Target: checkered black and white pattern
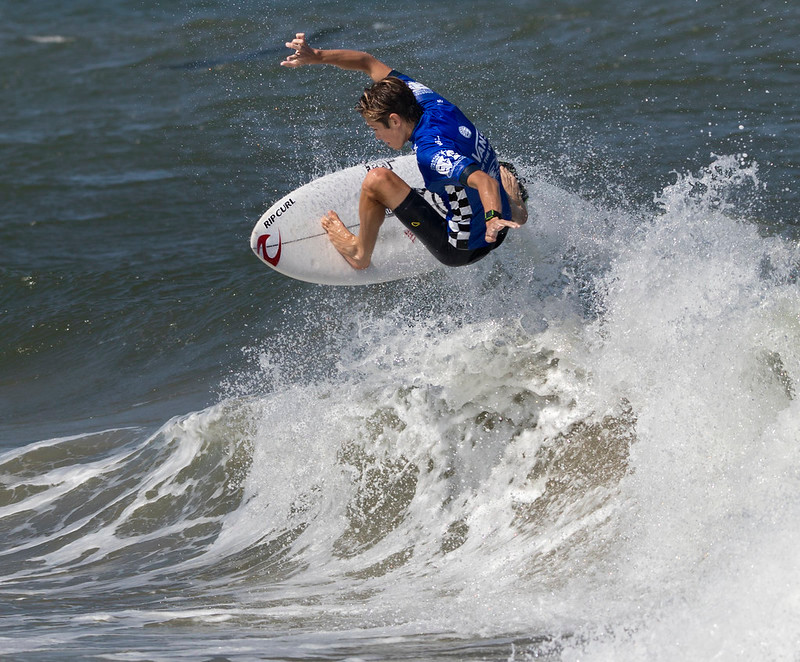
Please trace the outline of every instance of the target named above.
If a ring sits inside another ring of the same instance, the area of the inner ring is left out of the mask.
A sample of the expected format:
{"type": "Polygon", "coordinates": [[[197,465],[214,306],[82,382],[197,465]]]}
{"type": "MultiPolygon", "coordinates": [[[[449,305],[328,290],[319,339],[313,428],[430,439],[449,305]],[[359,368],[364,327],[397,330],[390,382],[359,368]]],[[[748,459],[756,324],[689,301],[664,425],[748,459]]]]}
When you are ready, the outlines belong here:
{"type": "Polygon", "coordinates": [[[467,250],[470,234],[472,215],[472,211],[465,188],[450,185],[445,187],[452,216],[448,223],[449,243],[459,250],[467,250]]]}
{"type": "Polygon", "coordinates": [[[439,215],[444,219],[446,219],[448,211],[441,197],[433,192],[425,188],[416,188],[415,190],[439,215]]]}

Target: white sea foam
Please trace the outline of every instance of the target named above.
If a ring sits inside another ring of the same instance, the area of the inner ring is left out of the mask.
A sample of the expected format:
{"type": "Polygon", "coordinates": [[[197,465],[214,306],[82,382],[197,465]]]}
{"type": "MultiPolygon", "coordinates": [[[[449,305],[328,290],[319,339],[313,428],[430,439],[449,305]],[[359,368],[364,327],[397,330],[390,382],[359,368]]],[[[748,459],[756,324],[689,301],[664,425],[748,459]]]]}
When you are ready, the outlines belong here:
{"type": "MultiPolygon", "coordinates": [[[[563,659],[592,658],[759,655],[767,631],[770,650],[788,654],[798,642],[795,630],[778,626],[797,617],[797,603],[782,578],[797,574],[797,556],[788,553],[797,536],[785,527],[799,516],[796,385],[800,370],[800,303],[794,282],[798,251],[780,239],[761,237],[755,225],[741,219],[730,198],[759,191],[756,170],[731,158],[719,158],[699,176],[681,175],[659,198],[659,211],[645,219],[601,211],[613,221],[599,225],[596,210],[562,193],[540,206],[540,220],[521,250],[540,256],[548,243],[574,248],[574,272],[564,277],[542,258],[531,272],[506,266],[517,283],[528,281],[529,291],[487,293],[479,304],[486,310],[451,326],[403,324],[394,318],[363,321],[338,381],[292,392],[292,416],[281,414],[286,393],[263,399],[265,430],[256,434],[249,509],[277,529],[304,524],[291,550],[304,563],[303,580],[334,589],[336,600],[322,599],[320,609],[341,608],[341,590],[367,593],[348,611],[371,622],[418,621],[442,630],[483,633],[509,631],[558,634],[563,659]],[[523,319],[543,315],[548,328],[526,329],[523,319]]],[[[547,187],[533,187],[534,194],[547,195],[547,187]]],[[[475,278],[490,278],[492,266],[475,278]]]]}
{"type": "MultiPolygon", "coordinates": [[[[306,624],[311,630],[357,632],[374,640],[408,632],[447,633],[468,638],[510,636],[537,642],[517,645],[519,655],[549,654],[562,659],[653,659],[789,657],[797,647],[798,599],[787,578],[797,576],[800,504],[797,383],[800,372],[800,296],[795,288],[800,251],[781,239],[762,236],[732,200],[758,194],[757,171],[735,159],[718,158],[704,174],[682,175],[658,197],[658,210],[634,215],[593,205],[540,181],[530,186],[536,217],[527,229],[509,237],[502,262],[491,257],[470,271],[446,271],[397,299],[391,286],[375,287],[369,303],[340,291],[317,290],[303,338],[280,336],[251,352],[253,369],[233,379],[221,404],[168,422],[158,433],[129,444],[125,453],[44,472],[29,485],[55,485],[27,502],[34,510],[68,501],[84,470],[99,494],[121,488],[96,511],[64,506],[68,528],[43,530],[28,542],[49,543],[34,569],[23,565],[6,580],[33,592],[48,567],[75,581],[82,573],[111,592],[164,591],[164,605],[138,608],[100,603],[82,618],[137,626],[174,620],[306,624]],[[467,302],[447,297],[458,286],[477,293],[467,302]],[[189,595],[174,594],[182,580],[192,587],[189,595]],[[318,368],[302,367],[311,352],[318,368]]],[[[14,516],[25,511],[23,499],[14,503],[14,516]]]]}
{"type": "Polygon", "coordinates": [[[43,44],[62,44],[71,42],[76,39],[73,37],[58,35],[32,35],[25,37],[30,41],[43,44]]]}

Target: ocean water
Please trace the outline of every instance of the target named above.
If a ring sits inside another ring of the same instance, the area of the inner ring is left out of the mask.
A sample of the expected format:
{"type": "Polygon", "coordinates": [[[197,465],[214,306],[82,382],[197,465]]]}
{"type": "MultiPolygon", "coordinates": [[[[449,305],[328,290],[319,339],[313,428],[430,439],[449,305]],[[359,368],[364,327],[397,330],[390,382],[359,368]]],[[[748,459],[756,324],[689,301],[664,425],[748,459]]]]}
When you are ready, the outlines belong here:
{"type": "Polygon", "coordinates": [[[799,5],[788,0],[564,2],[363,3],[346,0],[304,3],[0,0],[0,657],[4,660],[800,660],[800,200],[799,5]],[[315,176],[387,153],[351,109],[366,81],[357,73],[322,68],[282,69],[283,42],[303,30],[315,46],[363,48],[454,100],[525,175],[531,220],[495,254],[471,268],[436,272],[416,279],[360,288],[334,288],[294,282],[266,269],[249,251],[249,230],[272,201],[315,176]]]}

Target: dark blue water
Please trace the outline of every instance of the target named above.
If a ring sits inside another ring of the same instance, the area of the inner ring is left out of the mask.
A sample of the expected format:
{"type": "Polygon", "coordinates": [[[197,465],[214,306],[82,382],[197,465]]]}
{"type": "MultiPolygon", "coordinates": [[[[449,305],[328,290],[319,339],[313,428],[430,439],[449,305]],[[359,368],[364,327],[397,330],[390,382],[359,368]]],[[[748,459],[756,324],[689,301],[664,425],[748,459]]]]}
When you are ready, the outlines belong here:
{"type": "Polygon", "coordinates": [[[797,292],[800,147],[798,116],[800,9],[792,2],[474,2],[407,7],[395,3],[317,2],[310,8],[271,2],[14,2],[0,1],[0,392],[0,654],[9,659],[656,659],[792,659],[798,649],[797,606],[789,578],[797,574],[800,297],[797,292]],[[259,264],[247,245],[252,225],[274,200],[315,176],[387,153],[351,108],[366,81],[357,73],[320,68],[283,69],[283,42],[303,30],[316,47],[365,49],[456,102],[522,172],[530,191],[531,222],[476,268],[353,290],[290,281],[259,264]]]}

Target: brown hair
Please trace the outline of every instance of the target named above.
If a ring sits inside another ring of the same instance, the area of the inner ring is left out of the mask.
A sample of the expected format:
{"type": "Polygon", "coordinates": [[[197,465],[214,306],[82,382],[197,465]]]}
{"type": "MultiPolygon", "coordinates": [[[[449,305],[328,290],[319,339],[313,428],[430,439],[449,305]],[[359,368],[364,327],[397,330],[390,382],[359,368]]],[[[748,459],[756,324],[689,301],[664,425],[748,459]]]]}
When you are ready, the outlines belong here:
{"type": "Polygon", "coordinates": [[[422,110],[413,93],[405,83],[397,78],[390,76],[374,83],[365,89],[356,107],[365,120],[379,122],[389,127],[389,116],[393,113],[415,125],[422,115],[422,110]]]}

